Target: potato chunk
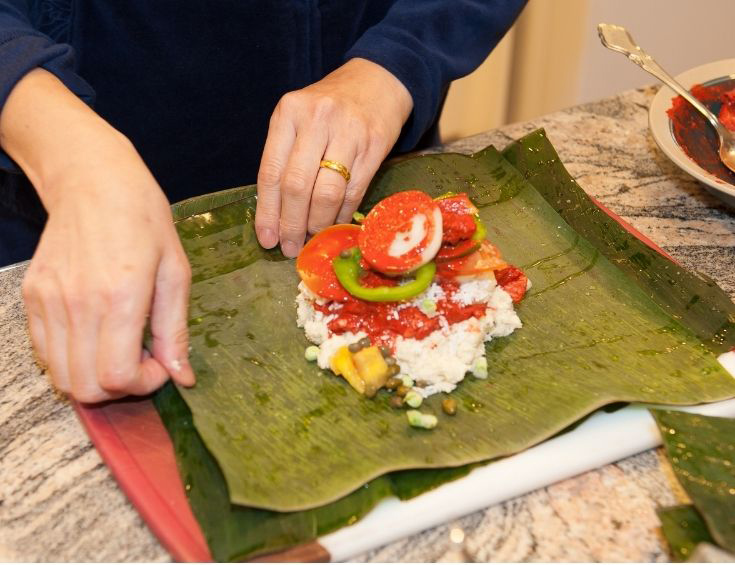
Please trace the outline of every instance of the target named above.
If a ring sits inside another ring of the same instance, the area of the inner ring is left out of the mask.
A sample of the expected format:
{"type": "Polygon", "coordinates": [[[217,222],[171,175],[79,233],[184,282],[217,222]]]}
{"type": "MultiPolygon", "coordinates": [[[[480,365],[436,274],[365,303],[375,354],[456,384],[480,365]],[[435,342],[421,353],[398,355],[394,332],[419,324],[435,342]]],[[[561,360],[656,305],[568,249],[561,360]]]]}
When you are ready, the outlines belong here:
{"type": "Polygon", "coordinates": [[[377,346],[371,346],[362,349],[352,355],[352,359],[359,375],[365,383],[365,395],[372,398],[382,386],[383,388],[389,377],[389,367],[377,346]]]}
{"type": "Polygon", "coordinates": [[[330,360],[330,367],[335,374],[342,377],[358,392],[361,394],[366,394],[366,383],[359,373],[353,361],[353,357],[346,345],[337,350],[330,360]]]}

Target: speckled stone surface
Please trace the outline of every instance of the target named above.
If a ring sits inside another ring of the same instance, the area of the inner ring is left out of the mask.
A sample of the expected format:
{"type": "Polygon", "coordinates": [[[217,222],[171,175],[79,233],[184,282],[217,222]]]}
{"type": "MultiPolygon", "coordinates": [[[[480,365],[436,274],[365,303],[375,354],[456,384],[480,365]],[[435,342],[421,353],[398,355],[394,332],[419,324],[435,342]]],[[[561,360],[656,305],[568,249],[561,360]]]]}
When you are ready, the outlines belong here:
{"type": "MultiPolygon", "coordinates": [[[[26,331],[20,289],[24,266],[0,272],[0,561],[165,561],[170,559],[116,485],[66,401],[54,394],[34,361],[26,331]]],[[[655,512],[656,507],[686,500],[659,451],[653,450],[561,482],[354,558],[359,561],[662,561],[670,560],[655,512]],[[460,527],[465,533],[464,544],[452,544],[449,532],[460,527]]],[[[510,141],[543,126],[570,172],[587,191],[640,230],[685,265],[708,275],[735,297],[735,214],[706,192],[699,183],[673,166],[655,145],[647,129],[647,108],[656,90],[650,88],[558,112],[530,122],[513,125],[452,144],[449,150],[471,152],[492,143],[501,149],[510,141]]]]}

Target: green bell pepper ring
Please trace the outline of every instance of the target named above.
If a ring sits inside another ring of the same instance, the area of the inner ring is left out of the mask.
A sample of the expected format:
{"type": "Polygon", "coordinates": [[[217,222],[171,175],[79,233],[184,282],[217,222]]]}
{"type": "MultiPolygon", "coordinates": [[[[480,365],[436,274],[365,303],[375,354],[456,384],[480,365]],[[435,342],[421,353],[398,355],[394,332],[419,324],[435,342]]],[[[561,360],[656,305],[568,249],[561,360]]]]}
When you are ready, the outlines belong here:
{"type": "Polygon", "coordinates": [[[361,258],[361,254],[358,248],[352,248],[343,252],[332,261],[333,268],[338,280],[347,292],[359,299],[372,302],[390,302],[406,300],[418,295],[430,286],[436,272],[436,264],[432,261],[422,266],[414,272],[414,280],[395,287],[383,286],[371,288],[360,285],[359,278],[361,268],[359,264],[361,258]]]}
{"type": "Polygon", "coordinates": [[[435,201],[443,200],[447,199],[452,198],[460,194],[452,191],[448,191],[438,196],[433,199],[435,201]]]}
{"type": "Polygon", "coordinates": [[[473,219],[477,228],[471,238],[472,241],[479,242],[481,243],[486,237],[487,233],[487,230],[483,223],[478,216],[473,216],[473,219]]]}

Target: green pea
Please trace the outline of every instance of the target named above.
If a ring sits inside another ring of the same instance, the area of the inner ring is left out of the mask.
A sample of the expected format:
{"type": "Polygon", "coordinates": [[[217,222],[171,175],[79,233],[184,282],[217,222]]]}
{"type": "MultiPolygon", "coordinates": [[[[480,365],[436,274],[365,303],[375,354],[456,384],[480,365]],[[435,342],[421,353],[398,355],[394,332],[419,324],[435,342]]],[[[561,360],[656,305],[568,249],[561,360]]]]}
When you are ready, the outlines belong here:
{"type": "Polygon", "coordinates": [[[316,361],[319,355],[320,351],[319,347],[314,345],[306,347],[304,355],[305,359],[310,362],[316,361]]]}
{"type": "Polygon", "coordinates": [[[438,420],[435,415],[428,414],[424,414],[417,410],[408,410],[406,413],[409,424],[413,427],[428,429],[432,429],[436,427],[438,420]]]}
{"type": "Polygon", "coordinates": [[[413,408],[417,408],[421,405],[423,401],[423,397],[418,392],[411,390],[406,394],[404,398],[404,402],[409,406],[413,408]]]}
{"type": "Polygon", "coordinates": [[[430,299],[424,299],[421,304],[420,308],[422,312],[428,315],[435,313],[437,309],[437,305],[436,302],[430,299]]]}
{"type": "Polygon", "coordinates": [[[474,363],[471,372],[476,378],[482,379],[487,378],[488,374],[488,366],[486,357],[481,357],[474,363]]]}

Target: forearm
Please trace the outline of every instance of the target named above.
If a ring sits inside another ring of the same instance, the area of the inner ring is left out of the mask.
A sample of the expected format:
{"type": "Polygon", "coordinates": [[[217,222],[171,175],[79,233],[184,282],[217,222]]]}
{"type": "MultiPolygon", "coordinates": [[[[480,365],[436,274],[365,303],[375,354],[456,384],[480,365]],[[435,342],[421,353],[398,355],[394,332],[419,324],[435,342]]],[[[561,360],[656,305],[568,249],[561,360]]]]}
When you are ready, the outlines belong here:
{"type": "Polygon", "coordinates": [[[45,206],[49,210],[57,196],[52,187],[62,185],[56,182],[60,176],[74,176],[74,172],[102,166],[105,161],[104,155],[118,155],[121,149],[125,152],[135,152],[127,139],[108,124],[64,85],[57,77],[45,70],[38,68],[28,73],[15,85],[0,113],[0,146],[22,169],[32,182],[45,206]],[[93,149],[96,158],[89,158],[93,149]]]}
{"type": "Polygon", "coordinates": [[[410,150],[435,118],[442,100],[442,94],[449,82],[469,73],[483,61],[507,31],[525,3],[525,0],[484,0],[480,2],[471,0],[395,0],[383,20],[367,30],[346,54],[346,58],[358,57],[372,61],[386,69],[406,86],[413,99],[413,114],[398,143],[399,151],[410,150]]]}
{"type": "Polygon", "coordinates": [[[191,385],[195,378],[187,360],[187,307],[191,271],[174,227],[166,198],[130,142],[90,109],[50,73],[37,69],[27,74],[16,84],[0,114],[0,145],[30,177],[50,215],[24,280],[23,291],[32,341],[55,386],[83,402],[100,402],[128,394],[148,394],[160,386],[169,374],[181,384],[191,385]],[[150,355],[142,352],[143,329],[149,318],[154,341],[150,355]]]}

